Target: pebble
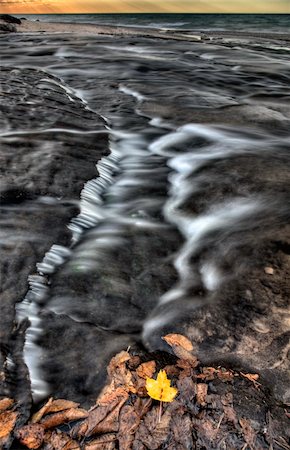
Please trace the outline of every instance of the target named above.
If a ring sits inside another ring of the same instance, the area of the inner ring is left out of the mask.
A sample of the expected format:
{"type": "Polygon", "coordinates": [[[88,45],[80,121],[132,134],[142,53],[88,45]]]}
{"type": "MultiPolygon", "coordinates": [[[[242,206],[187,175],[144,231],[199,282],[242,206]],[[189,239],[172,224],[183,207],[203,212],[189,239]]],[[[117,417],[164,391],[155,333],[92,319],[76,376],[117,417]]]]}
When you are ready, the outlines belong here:
{"type": "Polygon", "coordinates": [[[273,275],[274,273],[274,269],[271,267],[265,267],[264,270],[265,273],[269,275],[273,275]]]}

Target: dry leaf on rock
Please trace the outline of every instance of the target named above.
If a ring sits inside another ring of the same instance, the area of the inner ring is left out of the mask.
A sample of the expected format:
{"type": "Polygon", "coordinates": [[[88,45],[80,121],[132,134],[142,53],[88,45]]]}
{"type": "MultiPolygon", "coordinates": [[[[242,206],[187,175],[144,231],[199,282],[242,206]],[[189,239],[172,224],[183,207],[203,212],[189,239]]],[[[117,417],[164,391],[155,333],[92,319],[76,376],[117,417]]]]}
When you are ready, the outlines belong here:
{"type": "Polygon", "coordinates": [[[36,423],[40,421],[44,415],[61,411],[73,408],[77,408],[79,405],[79,403],[74,403],[76,402],[61,399],[53,400],[53,398],[50,398],[46,404],[37,412],[33,415],[31,422],[36,423]]]}
{"type": "Polygon", "coordinates": [[[172,416],[170,424],[171,434],[172,436],[168,444],[168,448],[172,448],[172,450],[181,449],[191,449],[195,448],[192,431],[192,422],[190,416],[187,414],[183,414],[182,410],[179,410],[172,416]]]}
{"type": "Polygon", "coordinates": [[[11,408],[14,404],[14,400],[10,398],[5,398],[0,400],[0,413],[1,413],[11,408]]]}
{"type": "Polygon", "coordinates": [[[214,380],[216,375],[217,369],[216,369],[213,367],[203,367],[202,369],[202,373],[197,375],[195,375],[195,378],[209,381],[214,380]]]}
{"type": "Polygon", "coordinates": [[[238,419],[235,411],[232,406],[227,405],[223,405],[224,415],[224,417],[226,421],[234,423],[235,425],[238,423],[238,419]]]}
{"type": "Polygon", "coordinates": [[[181,347],[186,350],[188,351],[192,351],[193,350],[193,346],[190,340],[184,336],[180,334],[169,334],[161,338],[166,341],[171,347],[176,346],[181,347]]]}
{"type": "Polygon", "coordinates": [[[92,440],[92,441],[88,442],[84,447],[84,450],[114,450],[116,447],[116,443],[117,439],[116,434],[112,433],[109,433],[92,440]]]}
{"type": "Polygon", "coordinates": [[[259,375],[257,374],[244,373],[240,372],[241,376],[242,376],[253,383],[255,386],[256,387],[260,386],[260,383],[257,382],[258,378],[259,380],[259,375]]]}
{"type": "Polygon", "coordinates": [[[182,369],[182,372],[181,372],[179,377],[187,376],[191,375],[192,371],[193,368],[191,363],[187,360],[182,359],[178,359],[176,363],[175,369],[180,368],[178,369],[182,369]]]}
{"type": "Polygon", "coordinates": [[[197,403],[203,406],[206,404],[206,398],[208,389],[208,385],[204,383],[200,383],[196,385],[196,399],[197,403]]]}
{"type": "Polygon", "coordinates": [[[191,342],[185,336],[177,334],[169,334],[161,338],[167,342],[167,344],[171,346],[173,351],[176,356],[182,360],[185,360],[189,362],[194,369],[198,364],[198,361],[196,357],[191,353],[193,349],[193,346],[191,342]]]}
{"type": "Polygon", "coordinates": [[[151,450],[156,450],[163,444],[167,441],[170,430],[170,423],[171,415],[167,410],[161,417],[160,423],[158,420],[159,412],[159,407],[154,407],[148,412],[136,433],[135,438],[133,445],[133,449],[138,449],[145,448],[151,450]]]}
{"type": "Polygon", "coordinates": [[[15,433],[15,437],[19,440],[20,443],[30,449],[39,449],[42,445],[44,438],[44,429],[42,425],[38,424],[28,424],[30,425],[26,425],[21,428],[15,433]]]}
{"type": "Polygon", "coordinates": [[[136,356],[131,356],[129,361],[127,363],[128,367],[132,370],[135,370],[141,363],[141,358],[139,356],[135,355],[136,356]]]}
{"type": "Polygon", "coordinates": [[[180,400],[185,404],[189,402],[192,403],[192,401],[196,394],[196,384],[191,377],[183,377],[177,381],[177,385],[179,392],[179,400],[180,400]]]}
{"type": "Polygon", "coordinates": [[[118,372],[118,369],[122,368],[125,366],[126,362],[130,360],[130,356],[128,352],[124,351],[122,351],[112,358],[107,369],[108,374],[111,378],[112,377],[118,372]]]}
{"type": "Polygon", "coordinates": [[[122,409],[120,413],[120,425],[118,435],[117,435],[119,443],[119,447],[123,450],[131,450],[134,439],[134,436],[140,422],[140,417],[135,410],[134,406],[129,405],[125,405],[122,409]]]}
{"type": "Polygon", "coordinates": [[[45,445],[43,450],[80,450],[80,447],[78,443],[70,438],[68,435],[59,431],[50,431],[45,434],[44,439],[45,445]]]}
{"type": "Polygon", "coordinates": [[[46,413],[49,407],[52,403],[53,402],[53,398],[51,397],[41,408],[40,410],[35,413],[32,417],[31,422],[34,423],[35,423],[39,422],[46,413]]]}
{"type": "Polygon", "coordinates": [[[216,448],[215,443],[219,429],[216,428],[216,424],[215,424],[207,417],[203,417],[202,419],[194,418],[192,420],[193,425],[196,430],[197,430],[198,440],[202,444],[204,448],[216,448]]]}
{"type": "Polygon", "coordinates": [[[89,437],[95,434],[116,432],[119,428],[119,414],[120,410],[126,401],[127,401],[128,395],[127,393],[127,397],[119,398],[110,404],[105,406],[98,406],[91,410],[87,419],[80,428],[79,433],[80,436],[85,435],[83,436],[89,437]]]}
{"type": "Polygon", "coordinates": [[[234,377],[234,372],[233,372],[230,370],[226,370],[222,368],[218,368],[216,372],[217,376],[221,381],[226,382],[233,381],[234,377]]]}
{"type": "Polygon", "coordinates": [[[80,404],[75,402],[62,399],[56,399],[58,400],[54,400],[49,406],[46,412],[47,413],[53,413],[61,411],[68,410],[66,409],[78,408],[79,405],[80,404]]]}
{"type": "Polygon", "coordinates": [[[73,408],[45,416],[41,421],[41,426],[42,424],[45,429],[53,428],[57,426],[68,422],[77,420],[82,419],[88,417],[89,413],[85,410],[80,408],[73,408]]]}
{"type": "MultiPolygon", "coordinates": [[[[171,377],[178,377],[180,373],[180,372],[179,368],[175,365],[167,365],[162,369],[165,370],[166,374],[171,377]]],[[[182,360],[177,360],[180,361],[182,360]]],[[[186,361],[185,362],[186,364],[186,361]]]]}
{"type": "Polygon", "coordinates": [[[128,392],[122,387],[120,387],[114,388],[114,383],[109,384],[111,385],[105,387],[101,393],[97,400],[97,405],[105,406],[117,401],[117,403],[121,401],[123,398],[127,399],[128,397],[128,392]]]}
{"type": "Polygon", "coordinates": [[[149,411],[152,404],[152,399],[150,398],[142,399],[144,398],[137,397],[136,401],[134,402],[134,406],[135,410],[140,418],[141,420],[145,414],[149,411]]]}
{"type": "Polygon", "coordinates": [[[128,352],[122,351],[112,358],[107,369],[110,380],[113,388],[118,388],[116,387],[122,386],[129,391],[135,392],[134,385],[132,379],[132,375],[131,371],[126,367],[126,362],[130,360],[130,356],[128,352]]]}
{"type": "Polygon", "coordinates": [[[255,449],[256,433],[252,427],[249,419],[242,418],[238,420],[240,424],[242,429],[244,439],[251,449],[255,449]]]}
{"type": "Polygon", "coordinates": [[[16,421],[18,417],[18,413],[13,411],[5,411],[0,414],[0,438],[4,443],[6,439],[8,439],[10,434],[14,428],[16,421]]]}
{"type": "Polygon", "coordinates": [[[152,360],[141,364],[136,370],[137,375],[141,378],[145,379],[146,381],[146,378],[151,378],[154,374],[156,370],[156,362],[152,360]]]}
{"type": "Polygon", "coordinates": [[[167,377],[165,370],[160,370],[157,376],[157,379],[147,378],[146,381],[146,388],[149,396],[154,399],[159,401],[166,402],[172,402],[179,391],[175,388],[170,386],[170,381],[167,377]]]}

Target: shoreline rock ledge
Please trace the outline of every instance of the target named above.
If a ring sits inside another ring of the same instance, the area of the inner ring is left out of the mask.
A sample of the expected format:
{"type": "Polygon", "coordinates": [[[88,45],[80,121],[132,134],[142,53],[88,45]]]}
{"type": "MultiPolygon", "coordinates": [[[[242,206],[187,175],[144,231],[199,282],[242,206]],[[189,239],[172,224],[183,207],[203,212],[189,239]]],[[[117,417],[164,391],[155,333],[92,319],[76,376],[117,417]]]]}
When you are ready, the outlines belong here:
{"type": "Polygon", "coordinates": [[[16,24],[17,25],[21,25],[22,21],[18,18],[8,14],[1,14],[0,17],[0,33],[4,33],[17,32],[16,24]]]}

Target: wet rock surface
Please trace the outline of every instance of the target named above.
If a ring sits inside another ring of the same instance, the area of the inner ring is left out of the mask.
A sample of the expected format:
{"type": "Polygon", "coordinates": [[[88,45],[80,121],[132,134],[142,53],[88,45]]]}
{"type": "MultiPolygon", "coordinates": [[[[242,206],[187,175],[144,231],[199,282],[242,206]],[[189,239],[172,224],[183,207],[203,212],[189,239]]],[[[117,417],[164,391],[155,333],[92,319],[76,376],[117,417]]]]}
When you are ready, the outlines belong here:
{"type": "Polygon", "coordinates": [[[6,309],[2,331],[4,357],[8,354],[15,317],[15,303],[21,301],[27,289],[27,276],[36,271],[36,262],[40,262],[53,243],[70,249],[60,265],[49,259],[40,266],[41,286],[38,300],[33,289],[29,299],[36,304],[40,330],[32,336],[42,355],[38,373],[48,386],[40,395],[54,394],[87,403],[92,402],[104,381],[104,366],[112,354],[131,345],[154,350],[165,348],[161,336],[169,332],[182,330],[194,342],[196,354],[204,364],[219,364],[258,373],[271,392],[271,400],[288,401],[289,369],[289,200],[290,196],[289,157],[289,62],[281,40],[219,42],[182,42],[125,36],[117,41],[111,36],[24,36],[2,39],[1,55],[5,66],[4,77],[1,154],[8,169],[1,194],[3,214],[1,220],[5,223],[3,273],[5,290],[2,302],[6,309]],[[79,216],[76,203],[84,182],[96,178],[95,162],[109,153],[114,156],[99,167],[102,183],[92,182],[83,191],[79,216]],[[110,137],[94,133],[105,128],[97,113],[105,117],[110,137]],[[65,226],[73,217],[70,227],[74,241],[65,226]],[[11,69],[11,53],[16,66],[11,69]],[[19,41],[25,45],[19,51],[19,41]]]}
{"type": "MultiPolygon", "coordinates": [[[[54,78],[40,71],[32,69],[17,69],[7,67],[1,71],[1,193],[1,306],[2,310],[0,326],[2,363],[1,373],[7,366],[7,358],[10,358],[10,367],[19,363],[19,351],[14,354],[16,326],[15,304],[22,301],[28,288],[28,276],[36,272],[36,263],[41,261],[45,253],[54,244],[65,245],[69,243],[71,234],[67,228],[68,221],[78,213],[79,195],[85,181],[97,174],[95,163],[107,150],[107,138],[105,134],[85,134],[91,131],[104,131],[104,124],[98,116],[86,110],[78,99],[69,98],[65,91],[54,84],[54,78]],[[77,131],[77,136],[71,133],[77,131]]],[[[8,370],[1,384],[1,392],[15,391],[14,380],[11,386],[5,382],[10,379],[8,363],[8,370]]]]}
{"type": "Polygon", "coordinates": [[[0,33],[5,33],[16,32],[17,30],[15,25],[10,23],[7,23],[0,21],[0,33]]]}
{"type": "Polygon", "coordinates": [[[19,24],[17,25],[21,24],[21,19],[18,18],[8,14],[1,14],[0,16],[0,20],[4,21],[4,22],[8,23],[19,24]]]}

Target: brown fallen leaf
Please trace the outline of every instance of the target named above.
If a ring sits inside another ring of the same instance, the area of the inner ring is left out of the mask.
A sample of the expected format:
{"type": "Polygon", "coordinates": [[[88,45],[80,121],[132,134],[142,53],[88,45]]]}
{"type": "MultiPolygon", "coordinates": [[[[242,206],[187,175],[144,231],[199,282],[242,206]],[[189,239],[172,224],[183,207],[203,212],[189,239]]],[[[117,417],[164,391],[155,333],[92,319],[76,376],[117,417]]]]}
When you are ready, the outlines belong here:
{"type": "Polygon", "coordinates": [[[118,402],[122,400],[122,398],[128,398],[128,392],[122,387],[120,387],[114,388],[114,383],[109,384],[111,385],[105,387],[101,393],[97,400],[97,405],[105,406],[110,404],[116,401],[118,402]]]}
{"type": "Polygon", "coordinates": [[[53,428],[57,426],[68,422],[77,420],[82,419],[88,417],[88,411],[85,410],[80,408],[72,408],[63,411],[48,415],[43,418],[40,423],[44,428],[45,429],[53,428]]]}
{"type": "Polygon", "coordinates": [[[117,398],[113,401],[105,406],[98,405],[91,409],[87,418],[81,425],[78,430],[78,435],[81,436],[89,437],[99,433],[109,433],[118,431],[119,427],[118,419],[120,410],[129,397],[128,393],[126,393],[126,397],[117,398]]]}
{"type": "Polygon", "coordinates": [[[184,413],[181,409],[172,415],[170,426],[171,434],[173,435],[173,439],[169,441],[171,441],[171,450],[177,450],[178,448],[183,449],[191,449],[195,448],[195,444],[193,438],[192,428],[193,428],[191,419],[189,415],[184,413]]]}
{"type": "Polygon", "coordinates": [[[80,450],[80,447],[78,443],[70,438],[66,433],[61,432],[57,430],[53,431],[49,431],[45,433],[44,440],[45,445],[44,446],[43,450],[80,450]]]}
{"type": "Polygon", "coordinates": [[[216,427],[216,423],[213,423],[209,417],[207,416],[206,416],[201,419],[197,418],[193,418],[192,421],[194,427],[197,431],[198,440],[199,440],[203,443],[202,447],[205,448],[218,448],[216,445],[216,440],[220,429],[216,427]]]}
{"type": "Polygon", "coordinates": [[[44,438],[44,429],[42,425],[38,424],[30,424],[24,426],[18,430],[16,431],[15,436],[19,441],[20,443],[30,449],[39,449],[42,445],[44,438]]]}
{"type": "Polygon", "coordinates": [[[135,438],[133,444],[133,448],[145,448],[151,450],[157,450],[160,446],[166,442],[170,432],[170,425],[171,415],[169,411],[165,411],[165,412],[161,417],[159,422],[159,407],[153,407],[146,415],[144,419],[141,423],[136,433],[135,438]],[[144,447],[141,447],[140,444],[143,444],[144,447]]]}
{"type": "Polygon", "coordinates": [[[140,384],[137,388],[136,395],[138,395],[138,397],[143,398],[144,398],[148,397],[147,388],[146,390],[145,379],[144,381],[143,379],[144,383],[141,387],[140,384]]]}
{"type": "Polygon", "coordinates": [[[140,417],[135,410],[134,406],[130,405],[125,405],[120,412],[120,424],[119,431],[117,435],[119,443],[119,447],[123,450],[131,450],[134,439],[134,436],[140,422],[140,417]]]}
{"type": "Polygon", "coordinates": [[[208,389],[208,385],[204,383],[198,383],[196,386],[196,402],[202,406],[206,405],[206,398],[208,389]]]}
{"type": "Polygon", "coordinates": [[[189,406],[191,410],[194,406],[195,408],[195,402],[193,402],[193,400],[196,394],[196,384],[193,380],[192,377],[181,377],[177,382],[177,387],[179,391],[179,394],[178,401],[182,403],[183,405],[188,406],[189,406]]]}
{"type": "Polygon", "coordinates": [[[141,364],[141,360],[139,356],[135,355],[136,356],[131,356],[129,361],[127,363],[128,367],[132,370],[134,370],[141,364]]]}
{"type": "Polygon", "coordinates": [[[47,414],[54,413],[62,411],[69,409],[78,408],[79,404],[75,402],[61,399],[59,399],[53,400],[52,398],[48,400],[48,401],[38,412],[33,415],[32,419],[32,423],[39,422],[43,416],[47,414]]]}
{"type": "Polygon", "coordinates": [[[259,375],[257,374],[244,373],[240,372],[241,376],[242,376],[252,382],[255,386],[255,387],[260,386],[260,383],[256,381],[259,379],[259,375]]]}
{"type": "Polygon", "coordinates": [[[175,366],[172,367],[175,368],[175,371],[177,368],[182,369],[188,371],[188,369],[192,370],[192,367],[190,363],[186,360],[182,359],[178,359],[175,366]]]}
{"type": "Polygon", "coordinates": [[[32,416],[31,423],[35,423],[39,422],[46,413],[49,407],[52,403],[53,402],[53,398],[52,397],[44,404],[46,405],[43,405],[39,411],[38,411],[32,416]]]}
{"type": "Polygon", "coordinates": [[[193,350],[193,346],[190,340],[184,336],[180,334],[169,334],[161,338],[166,341],[171,347],[176,346],[181,347],[186,350],[188,351],[192,351],[193,350]]]}
{"type": "Polygon", "coordinates": [[[10,398],[5,398],[0,400],[0,413],[1,413],[11,408],[14,404],[14,400],[10,398]]]}
{"type": "Polygon", "coordinates": [[[231,422],[236,425],[238,423],[238,419],[235,411],[232,406],[228,405],[223,405],[224,415],[225,420],[229,422],[231,422]]]}
{"type": "Polygon", "coordinates": [[[13,411],[5,411],[0,414],[0,437],[1,441],[3,438],[3,442],[7,439],[14,428],[16,421],[18,417],[18,413],[13,411]]]}
{"type": "Polygon", "coordinates": [[[251,424],[250,420],[249,420],[245,418],[241,418],[240,417],[239,422],[241,426],[244,439],[251,449],[255,450],[256,449],[255,445],[256,437],[256,433],[252,427],[251,424]]]}
{"type": "MultiPolygon", "coordinates": [[[[175,365],[167,365],[163,368],[168,376],[173,377],[178,377],[178,376],[180,373],[179,367],[176,366],[179,364],[175,365]]],[[[187,364],[188,364],[185,360],[184,362],[187,364]]],[[[180,360],[179,360],[176,362],[178,363],[178,361],[182,361],[180,360]]],[[[189,367],[191,367],[190,364],[189,367]]]]}
{"type": "Polygon", "coordinates": [[[226,382],[233,381],[234,377],[234,373],[230,370],[222,369],[224,368],[218,368],[216,372],[217,377],[223,382],[226,382]]]}
{"type": "Polygon", "coordinates": [[[146,380],[146,378],[152,378],[156,370],[156,362],[152,360],[141,364],[136,370],[137,375],[141,378],[146,380]]]}
{"type": "MultiPolygon", "coordinates": [[[[112,379],[116,374],[120,368],[123,369],[125,366],[126,362],[130,360],[130,356],[128,352],[124,351],[122,351],[112,358],[109,364],[107,370],[108,374],[112,379]]],[[[123,382],[123,380],[120,381],[123,382]]],[[[121,371],[122,374],[122,370],[121,371]]]]}
{"type": "Polygon", "coordinates": [[[117,440],[116,434],[112,433],[109,433],[92,440],[85,445],[84,450],[113,450],[117,447],[114,445],[116,444],[117,440]]]}
{"type": "Polygon", "coordinates": [[[107,433],[114,432],[118,431],[119,427],[119,420],[118,422],[120,410],[125,402],[125,400],[124,400],[116,406],[103,420],[95,424],[94,423],[90,424],[86,433],[86,437],[91,436],[95,434],[107,433]]]}
{"type": "Polygon", "coordinates": [[[121,386],[125,389],[134,393],[136,392],[132,378],[132,374],[130,370],[126,367],[126,362],[130,360],[130,356],[128,352],[122,351],[112,358],[107,369],[112,388],[114,389],[121,386]]]}
{"type": "Polygon", "coordinates": [[[141,420],[145,414],[149,411],[152,404],[152,399],[147,397],[148,398],[144,399],[139,397],[138,396],[135,402],[134,401],[134,406],[135,410],[140,418],[141,420]]]}
{"type": "Polygon", "coordinates": [[[169,334],[161,338],[167,342],[167,344],[171,346],[173,351],[176,356],[182,360],[185,360],[189,362],[194,369],[198,364],[198,361],[196,357],[191,353],[193,349],[193,346],[189,339],[182,335],[178,334],[169,334]]]}
{"type": "Polygon", "coordinates": [[[216,376],[217,369],[213,367],[203,367],[202,369],[202,373],[197,375],[195,375],[195,378],[209,381],[214,380],[216,376]]]}

